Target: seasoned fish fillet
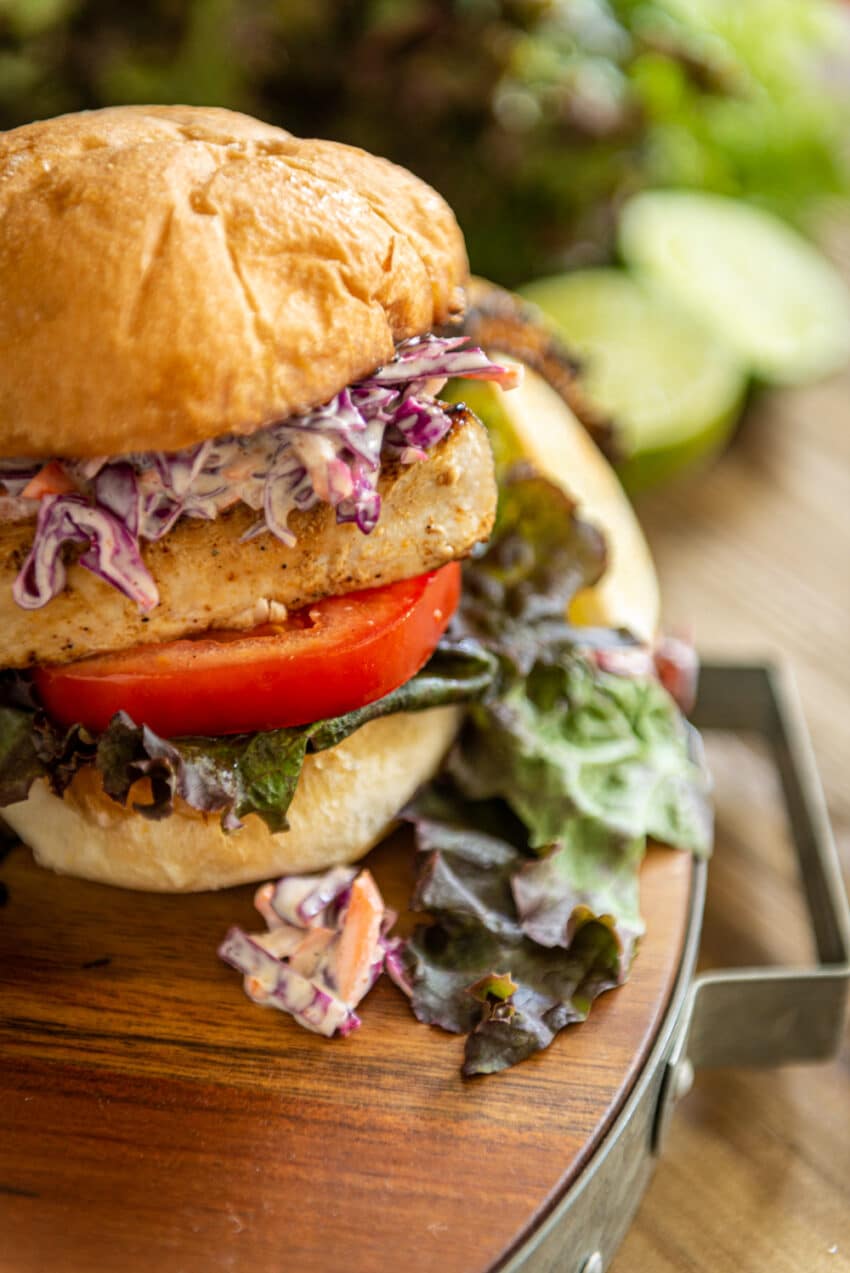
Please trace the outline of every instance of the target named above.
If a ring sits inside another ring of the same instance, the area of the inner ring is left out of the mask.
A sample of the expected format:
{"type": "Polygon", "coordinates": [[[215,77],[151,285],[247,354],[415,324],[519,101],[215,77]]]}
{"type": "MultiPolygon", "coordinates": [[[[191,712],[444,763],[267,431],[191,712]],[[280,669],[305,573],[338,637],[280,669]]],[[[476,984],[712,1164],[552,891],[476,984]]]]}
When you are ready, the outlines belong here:
{"type": "Polygon", "coordinates": [[[496,489],[491,451],[485,429],[470,412],[462,414],[451,431],[422,461],[385,468],[379,483],[384,507],[377,528],[367,537],[353,525],[338,525],[328,504],[293,514],[288,525],[298,538],[295,547],[287,547],[269,532],[242,543],[239,538],[256,522],[256,513],[241,505],[211,522],[185,518],[164,539],[143,546],[143,557],[159,588],[160,604],[146,616],[114,588],[77,564],[70,565],[66,589],[40,610],[24,610],[13,601],[12,584],[30,548],[34,522],[0,522],[0,667],[22,667],[38,663],[65,663],[96,653],[171,639],[212,628],[247,628],[282,617],[281,607],[292,609],[321,598],[411,577],[465,555],[489,535],[495,515],[496,489]]]}

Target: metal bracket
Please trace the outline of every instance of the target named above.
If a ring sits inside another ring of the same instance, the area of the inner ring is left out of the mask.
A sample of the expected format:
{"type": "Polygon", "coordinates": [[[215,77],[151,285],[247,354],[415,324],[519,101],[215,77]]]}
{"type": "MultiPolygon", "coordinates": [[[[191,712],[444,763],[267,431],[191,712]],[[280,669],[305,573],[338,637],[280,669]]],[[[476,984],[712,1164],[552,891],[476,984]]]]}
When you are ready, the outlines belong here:
{"type": "Polygon", "coordinates": [[[850,918],[823,795],[800,705],[789,673],[767,665],[702,664],[699,698],[692,720],[698,729],[757,732],[768,742],[779,775],[819,961],[815,968],[745,968],[704,974],[694,979],[683,1010],[681,1024],[669,1054],[657,1107],[653,1148],[661,1149],[677,1101],[691,1088],[695,1068],[728,1065],[772,1065],[828,1059],[839,1050],[850,985],[850,918]]]}

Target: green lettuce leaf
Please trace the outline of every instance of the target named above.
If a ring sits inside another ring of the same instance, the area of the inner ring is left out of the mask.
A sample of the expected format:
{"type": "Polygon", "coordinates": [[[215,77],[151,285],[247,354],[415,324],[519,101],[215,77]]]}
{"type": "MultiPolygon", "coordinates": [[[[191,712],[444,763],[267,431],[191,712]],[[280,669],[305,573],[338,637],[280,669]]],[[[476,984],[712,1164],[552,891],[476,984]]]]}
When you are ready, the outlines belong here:
{"type": "Polygon", "coordinates": [[[509,672],[524,675],[543,657],[556,658],[579,643],[590,644],[597,639],[609,644],[631,639],[622,634],[589,632],[570,625],[566,617],[567,606],[577,592],[599,581],[606,564],[605,542],[597,529],[575,517],[575,505],[562,490],[533,472],[526,464],[510,469],[500,486],[500,500],[496,528],[484,555],[467,564],[460,608],[453,630],[474,638],[498,655],[509,672]]]}
{"type": "Polygon", "coordinates": [[[415,677],[381,699],[353,712],[309,726],[310,749],[318,751],[335,745],[368,721],[397,712],[411,712],[454,703],[468,703],[488,691],[497,677],[498,667],[496,657],[475,640],[457,636],[443,638],[428,663],[415,677]]]}
{"type": "Polygon", "coordinates": [[[522,828],[499,801],[470,802],[447,783],[439,782],[425,789],[405,813],[415,828],[417,848],[424,856],[410,903],[411,909],[451,917],[455,923],[476,924],[496,936],[518,941],[523,934],[514,910],[511,883],[513,876],[527,860],[527,854],[506,837],[511,830],[519,831],[518,840],[522,841],[522,828]]]}
{"type": "Polygon", "coordinates": [[[36,749],[32,726],[32,714],[21,708],[0,706],[0,808],[25,799],[32,783],[43,774],[44,768],[36,749]]]}
{"type": "Polygon", "coordinates": [[[408,813],[425,859],[411,906],[430,913],[435,921],[419,927],[405,947],[405,958],[414,1014],[424,1022],[467,1035],[463,1073],[469,1075],[498,1071],[547,1046],[562,1027],[585,1019],[594,997],[620,982],[625,974],[620,940],[609,917],[597,920],[588,907],[577,908],[569,944],[543,944],[530,933],[535,917],[527,924],[513,897],[516,883],[530,867],[543,866],[498,833],[497,828],[517,829],[512,814],[496,801],[470,802],[445,782],[421,796],[408,813]]]}
{"type": "MultiPolygon", "coordinates": [[[[604,559],[594,534],[574,518],[571,502],[542,479],[514,470],[504,490],[495,536],[485,554],[467,565],[459,629],[488,648],[499,659],[499,674],[470,708],[441,780],[407,810],[422,858],[412,906],[433,916],[433,923],[419,928],[405,949],[413,1009],[420,1019],[466,1035],[464,1074],[491,1073],[546,1047],[564,1026],[584,1019],[595,996],[625,980],[643,927],[639,906],[639,871],[649,837],[704,856],[710,851],[712,826],[707,783],[690,728],[657,678],[617,676],[600,669],[591,647],[607,637],[572,628],[563,616],[574,591],[598,578],[604,559]]],[[[631,641],[626,634],[613,634],[613,641],[631,641]]]]}
{"type": "Polygon", "coordinates": [[[615,939],[607,926],[593,922],[583,926],[568,952],[546,949],[526,939],[513,943],[499,939],[479,925],[453,929],[439,923],[418,929],[407,946],[408,967],[413,984],[413,1007],[418,1020],[467,1035],[463,1071],[466,1076],[495,1072],[507,1068],[550,1044],[561,1028],[585,1020],[594,998],[617,984],[615,939]],[[480,987],[485,984],[501,983],[508,996],[491,995],[482,1005],[480,987]],[[495,971],[509,966],[510,974],[495,971]]]}
{"type": "Polygon", "coordinates": [[[67,730],[50,723],[40,710],[30,678],[22,673],[5,671],[0,674],[0,808],[25,799],[33,782],[55,771],[57,789],[62,791],[84,756],[91,761],[95,748],[94,739],[80,725],[67,730]]]}
{"type": "Polygon", "coordinates": [[[222,826],[227,830],[238,829],[245,814],[254,813],[262,817],[272,832],[287,829],[286,811],[294,795],[310,736],[306,729],[283,729],[231,737],[164,740],[146,726],[137,726],[125,713],[119,713],[99,739],[96,762],[107,794],[124,805],[135,782],[142,777],[151,780],[151,798],[148,803],[134,803],[135,810],[154,820],[170,815],[176,795],[197,810],[222,814],[222,826]]]}
{"type": "Polygon", "coordinates": [[[614,932],[619,950],[617,969],[619,979],[623,979],[628,972],[637,942],[645,930],[639,907],[639,869],[645,853],[645,840],[640,836],[629,838],[614,832],[602,822],[589,818],[576,818],[564,825],[563,842],[555,844],[541,859],[527,862],[511,877],[511,889],[523,931],[540,946],[569,949],[575,936],[584,923],[597,918],[614,932]]]}
{"type": "Polygon", "coordinates": [[[600,672],[589,660],[574,656],[560,664],[537,663],[526,678],[517,679],[496,698],[472,706],[462,745],[452,754],[451,772],[465,794],[475,799],[503,796],[528,829],[531,848],[540,848],[562,838],[567,820],[585,815],[624,837],[648,836],[704,856],[711,850],[712,824],[704,776],[689,754],[689,730],[669,694],[657,681],[629,679],[600,672]]]}
{"type": "Polygon", "coordinates": [[[646,834],[628,836],[602,819],[577,812],[563,818],[561,837],[540,856],[531,845],[527,824],[499,798],[472,799],[445,775],[439,784],[428,789],[407,810],[422,860],[410,907],[433,915],[432,925],[419,927],[405,949],[413,1010],[420,1020],[468,1035],[462,1072],[469,1075],[502,1069],[547,1046],[561,1028],[584,1019],[595,996],[625,981],[643,926],[639,908],[639,870],[646,847],[646,834]]]}
{"type": "Polygon", "coordinates": [[[463,1073],[489,1073],[513,1064],[551,1043],[558,1031],[571,1022],[584,1020],[594,997],[621,981],[624,970],[620,940],[610,917],[597,920],[587,906],[577,908],[568,948],[560,942],[541,943],[533,934],[533,905],[527,923],[513,896],[529,867],[544,866],[514,841],[522,840],[523,828],[501,801],[469,801],[446,779],[423,792],[407,812],[422,856],[422,868],[410,906],[434,916],[434,923],[417,928],[405,951],[412,1006],[419,1020],[468,1035],[463,1073]]]}

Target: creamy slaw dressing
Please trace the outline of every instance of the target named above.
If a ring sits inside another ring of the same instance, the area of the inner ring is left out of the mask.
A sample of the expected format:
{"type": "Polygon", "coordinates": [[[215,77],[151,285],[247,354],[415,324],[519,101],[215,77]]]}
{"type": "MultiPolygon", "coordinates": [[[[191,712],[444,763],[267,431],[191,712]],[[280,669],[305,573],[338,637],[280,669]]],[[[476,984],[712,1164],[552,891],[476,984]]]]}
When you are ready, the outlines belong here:
{"type": "Polygon", "coordinates": [[[327,1037],[346,1034],[359,1027],[360,1021],[354,1010],[391,961],[399,962],[399,940],[386,936],[397,918],[385,905],[369,872],[347,867],[335,867],[319,875],[289,876],[261,886],[255,894],[255,906],[267,924],[267,932],[249,934],[236,927],[230,929],[218,951],[220,958],[243,974],[243,988],[254,1002],[286,1012],[301,1026],[327,1037]],[[356,899],[366,899],[368,922],[364,925],[357,911],[356,899]]]}

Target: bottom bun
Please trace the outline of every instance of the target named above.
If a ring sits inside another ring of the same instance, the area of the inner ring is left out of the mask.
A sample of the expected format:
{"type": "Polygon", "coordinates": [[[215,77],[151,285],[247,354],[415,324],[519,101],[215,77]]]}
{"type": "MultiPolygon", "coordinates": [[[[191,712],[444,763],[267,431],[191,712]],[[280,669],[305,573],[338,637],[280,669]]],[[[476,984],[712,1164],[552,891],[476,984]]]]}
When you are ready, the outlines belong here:
{"type": "Polygon", "coordinates": [[[148,820],[132,809],[132,797],[125,808],[104,794],[98,772],[92,766],[79,771],[62,798],[52,794],[42,780],[33,786],[27,799],[3,810],[3,818],[32,849],[38,862],[57,871],[126,888],[165,892],[186,892],[215,889],[291,873],[311,872],[358,859],[386,834],[415,790],[436,772],[457,731],[462,709],[450,705],[413,714],[397,714],[371,721],[334,748],[307,756],[288,815],[289,831],[272,833],[258,815],[247,815],[242,830],[225,834],[218,815],[200,814],[178,799],[174,814],[159,821],[148,820]]]}

